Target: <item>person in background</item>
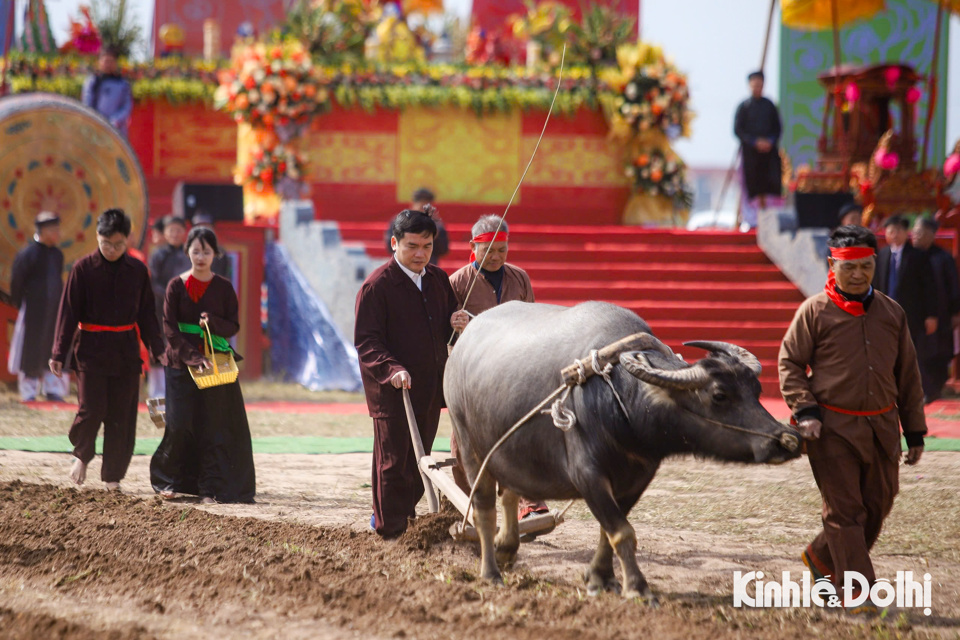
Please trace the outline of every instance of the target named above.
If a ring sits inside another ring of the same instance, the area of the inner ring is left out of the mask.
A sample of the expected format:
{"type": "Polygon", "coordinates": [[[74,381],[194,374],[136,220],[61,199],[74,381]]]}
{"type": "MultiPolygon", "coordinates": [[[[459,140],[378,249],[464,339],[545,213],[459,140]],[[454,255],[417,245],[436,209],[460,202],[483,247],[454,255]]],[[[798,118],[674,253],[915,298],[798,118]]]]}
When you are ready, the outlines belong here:
{"type": "MultiPolygon", "coordinates": [[[[186,221],[180,217],[169,215],[163,218],[163,231],[164,243],[150,255],[148,265],[157,316],[158,325],[162,324],[163,305],[168,283],[190,268],[190,261],[183,249],[183,244],[187,234],[186,221]]],[[[148,380],[148,398],[163,398],[165,393],[165,376],[163,367],[158,362],[151,362],[148,380]]]]}
{"type": "MultiPolygon", "coordinates": [[[[450,276],[450,283],[457,298],[458,306],[474,316],[502,303],[512,301],[534,302],[535,298],[529,277],[523,269],[507,263],[509,232],[507,224],[497,215],[486,215],[479,218],[472,228],[471,254],[469,263],[450,276]]],[[[454,479],[462,490],[469,495],[470,488],[460,460],[460,454],[455,435],[451,435],[451,452],[458,462],[453,468],[454,479]]],[[[549,511],[546,504],[521,497],[518,508],[518,519],[536,513],[545,513],[549,511]]]]}
{"type": "Polygon", "coordinates": [[[107,490],[116,491],[125,475],[134,450],[139,396],[141,362],[138,334],[157,360],[165,360],[163,345],[154,307],[154,301],[146,265],[125,253],[132,222],[121,209],[109,209],[97,219],[98,249],[76,261],[69,275],[60,303],[53,349],[49,363],[50,370],[59,378],[72,354],[78,385],[79,409],[69,433],[75,459],[70,472],[71,479],[80,486],[85,482],[88,465],[94,457],[97,436],[101,423],[104,427],[101,476],[107,490]]]}
{"type": "MultiPolygon", "coordinates": [[[[830,252],[828,278],[824,291],[807,299],[799,308],[781,344],[779,355],[780,390],[803,436],[812,472],[822,497],[822,530],[800,555],[814,579],[829,578],[840,589],[847,571],[858,571],[872,587],[876,577],[870,554],[898,492],[902,429],[908,448],[905,463],[911,466],[921,461],[926,428],[920,373],[904,310],[894,301],[871,286],[876,264],[877,239],[868,229],[848,225],[834,230],[828,241],[830,252]]],[[[843,602],[849,614],[875,616],[878,609],[869,599],[861,605],[843,602]]]]}
{"type": "Polygon", "coordinates": [[[51,355],[56,325],[56,309],[59,304],[63,286],[62,278],[64,257],[59,247],[60,237],[60,219],[56,213],[42,212],[35,218],[36,232],[31,242],[15,256],[11,271],[11,290],[12,304],[19,309],[8,360],[8,371],[18,376],[18,389],[22,402],[34,401],[41,390],[48,401],[61,402],[69,391],[69,376],[58,377],[48,370],[47,364],[51,355]]]}
{"type": "Polygon", "coordinates": [[[862,221],[863,207],[856,203],[852,202],[844,205],[840,210],[838,214],[838,226],[845,226],[849,225],[862,226],[862,221]]]}
{"type": "Polygon", "coordinates": [[[887,244],[877,255],[873,287],[896,301],[904,310],[915,347],[919,350],[923,337],[935,334],[938,328],[936,288],[928,256],[913,246],[910,241],[909,224],[903,216],[895,215],[885,220],[884,227],[887,244]]]}
{"type": "MultiPolygon", "coordinates": [[[[412,194],[410,210],[423,211],[425,206],[431,206],[430,213],[437,227],[437,232],[434,243],[433,251],[430,258],[430,264],[437,265],[440,259],[449,252],[449,238],[448,233],[433,204],[435,197],[434,193],[428,189],[420,187],[412,194]]],[[[393,234],[393,224],[392,220],[385,233],[385,245],[389,253],[393,252],[391,241],[393,234]]]]}
{"type": "Polygon", "coordinates": [[[165,243],[164,238],[164,219],[161,217],[156,220],[150,227],[150,246],[156,248],[160,247],[165,243]]]}
{"type": "Polygon", "coordinates": [[[369,275],[358,293],[356,304],[355,342],[368,409],[374,425],[374,446],[371,483],[374,513],[371,518],[371,528],[384,539],[395,538],[404,532],[424,491],[406,417],[402,388],[408,390],[425,452],[430,454],[437,430],[443,399],[442,382],[447,356],[447,342],[453,330],[462,330],[470,319],[465,312],[457,311],[457,303],[446,273],[429,262],[437,227],[431,216],[424,211],[404,210],[394,218],[392,243],[393,257],[369,275]]]}
{"type": "Polygon", "coordinates": [[[949,365],[956,353],[954,337],[955,330],[960,324],[960,287],[956,262],[950,253],[935,243],[939,224],[927,217],[918,217],[912,229],[912,243],[929,261],[933,277],[936,301],[937,326],[935,332],[921,337],[918,355],[926,404],[938,400],[949,377],[949,365]]]}
{"type": "MultiPolygon", "coordinates": [[[[215,256],[212,268],[213,273],[232,281],[232,267],[229,257],[222,252],[215,256]]],[[[194,228],[201,227],[215,231],[215,221],[212,215],[200,209],[193,217],[191,221],[194,228]]]]}
{"type": "MultiPolygon", "coordinates": [[[[187,237],[186,248],[191,264],[190,269],[174,278],[168,284],[165,297],[163,328],[167,339],[166,362],[166,426],[163,438],[150,463],[151,485],[163,498],[171,498],[181,493],[201,496],[204,503],[250,503],[254,501],[256,480],[250,432],[239,382],[198,389],[187,367],[209,368],[211,364],[204,355],[201,321],[207,323],[212,334],[214,352],[232,352],[227,339],[239,331],[238,299],[230,281],[212,272],[213,261],[219,250],[217,237],[210,228],[194,227],[187,237]]],[[[243,359],[234,352],[235,361],[243,359]]]]}
{"type": "Polygon", "coordinates": [[[117,51],[108,47],[102,50],[98,59],[98,71],[85,80],[82,90],[82,102],[102,115],[124,138],[128,138],[128,130],[133,107],[133,101],[130,83],[119,74],[117,51]]]}
{"type": "Polygon", "coordinates": [[[766,196],[782,196],[782,169],[778,146],[782,128],[779,112],[773,102],[763,96],[764,78],[762,70],[748,74],[751,96],[739,105],[735,115],[734,132],[741,145],[741,161],[744,196],[742,200],[741,213],[744,228],[752,228],[757,226],[757,201],[760,209],[766,209],[766,196]]]}

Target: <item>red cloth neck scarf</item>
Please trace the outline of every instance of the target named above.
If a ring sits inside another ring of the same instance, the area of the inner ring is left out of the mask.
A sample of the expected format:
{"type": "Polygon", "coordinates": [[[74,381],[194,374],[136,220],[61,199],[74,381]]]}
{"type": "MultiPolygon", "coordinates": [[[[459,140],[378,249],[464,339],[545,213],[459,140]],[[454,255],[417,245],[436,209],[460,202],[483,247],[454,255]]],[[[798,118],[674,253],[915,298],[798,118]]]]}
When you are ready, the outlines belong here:
{"type": "MultiPolygon", "coordinates": [[[[854,316],[861,316],[865,314],[865,310],[861,301],[848,300],[837,291],[835,277],[833,270],[829,268],[825,289],[826,295],[842,310],[854,316]]],[[[861,259],[875,255],[874,249],[867,247],[843,247],[843,248],[830,248],[831,257],[837,260],[861,259]]]]}
{"type": "MultiPolygon", "coordinates": [[[[501,231],[496,232],[488,232],[479,234],[471,239],[471,243],[487,243],[503,241],[504,242],[508,241],[508,233],[501,231]]],[[[471,263],[477,260],[475,253],[471,250],[470,261],[471,263]]]]}
{"type": "Polygon", "coordinates": [[[198,303],[200,299],[204,294],[212,280],[206,281],[199,281],[190,274],[185,282],[185,287],[190,298],[194,303],[198,303]]]}

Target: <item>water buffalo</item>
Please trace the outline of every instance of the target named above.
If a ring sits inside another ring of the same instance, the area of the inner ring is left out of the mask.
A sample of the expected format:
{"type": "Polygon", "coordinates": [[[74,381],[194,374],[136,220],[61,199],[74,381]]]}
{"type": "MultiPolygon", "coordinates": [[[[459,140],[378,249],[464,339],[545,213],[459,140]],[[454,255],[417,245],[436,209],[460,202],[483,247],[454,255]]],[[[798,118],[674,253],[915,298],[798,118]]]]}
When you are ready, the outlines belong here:
{"type": "MultiPolygon", "coordinates": [[[[619,558],[624,585],[621,594],[657,602],[636,562],[636,534],[626,518],[666,456],[688,454],[742,463],[776,463],[799,456],[797,432],[774,419],[760,404],[759,361],[744,349],[722,342],[688,343],[708,350],[709,356],[691,365],[679,360],[669,348],[650,334],[643,350],[623,354],[609,376],[624,406],[599,375],[574,388],[565,404],[578,420],[567,432],[556,427],[549,415],[536,414],[494,453],[476,489],[473,505],[481,546],[481,573],[483,578],[502,584],[498,564],[511,565],[518,549],[517,502],[519,494],[531,499],[583,499],[602,527],[599,545],[585,576],[590,594],[619,589],[613,570],[613,552],[619,558]],[[503,524],[495,541],[497,483],[502,491],[503,524]]],[[[573,307],[509,302],[487,311],[472,320],[458,341],[447,364],[444,379],[445,396],[468,477],[473,482],[487,453],[506,431],[561,384],[560,369],[602,347],[639,332],[651,333],[648,324],[634,313],[611,304],[590,301],[573,307]]]]}

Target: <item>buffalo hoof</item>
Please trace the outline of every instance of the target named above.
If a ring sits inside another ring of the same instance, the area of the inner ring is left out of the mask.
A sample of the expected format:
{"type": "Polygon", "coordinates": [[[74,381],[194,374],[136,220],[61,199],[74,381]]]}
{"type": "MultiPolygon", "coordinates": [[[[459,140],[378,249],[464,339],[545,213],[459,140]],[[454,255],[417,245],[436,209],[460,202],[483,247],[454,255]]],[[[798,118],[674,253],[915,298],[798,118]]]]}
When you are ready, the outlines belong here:
{"type": "Polygon", "coordinates": [[[502,587],[504,586],[504,582],[502,576],[499,572],[491,573],[492,574],[484,573],[481,574],[481,578],[486,581],[495,586],[502,587]]]}
{"type": "Polygon", "coordinates": [[[644,594],[636,590],[628,590],[623,592],[623,598],[631,600],[636,599],[640,600],[641,603],[655,609],[661,607],[658,598],[650,592],[644,594]]]}
{"type": "Polygon", "coordinates": [[[514,548],[514,550],[497,550],[495,554],[498,567],[507,570],[512,568],[516,560],[517,552],[514,548]]]}
{"type": "Polygon", "coordinates": [[[591,571],[587,571],[583,578],[587,584],[587,594],[592,597],[597,596],[605,592],[621,593],[621,586],[618,580],[612,575],[605,577],[591,571]]]}

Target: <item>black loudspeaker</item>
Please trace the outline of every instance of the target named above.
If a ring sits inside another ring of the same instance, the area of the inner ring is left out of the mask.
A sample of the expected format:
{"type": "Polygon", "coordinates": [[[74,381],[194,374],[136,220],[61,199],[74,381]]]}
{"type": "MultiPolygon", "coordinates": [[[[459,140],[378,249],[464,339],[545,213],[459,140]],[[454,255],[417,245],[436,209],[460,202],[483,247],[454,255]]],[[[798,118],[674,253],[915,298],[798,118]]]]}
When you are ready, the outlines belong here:
{"type": "Polygon", "coordinates": [[[797,192],[795,198],[797,217],[797,226],[801,228],[822,227],[832,229],[838,226],[838,215],[841,208],[845,205],[854,201],[853,195],[848,192],[822,193],[805,193],[797,192]]]}
{"type": "Polygon", "coordinates": [[[173,214],[191,220],[198,211],[202,211],[212,216],[215,221],[243,221],[244,215],[243,190],[241,186],[227,183],[188,183],[181,181],[175,185],[173,197],[173,214]]]}

